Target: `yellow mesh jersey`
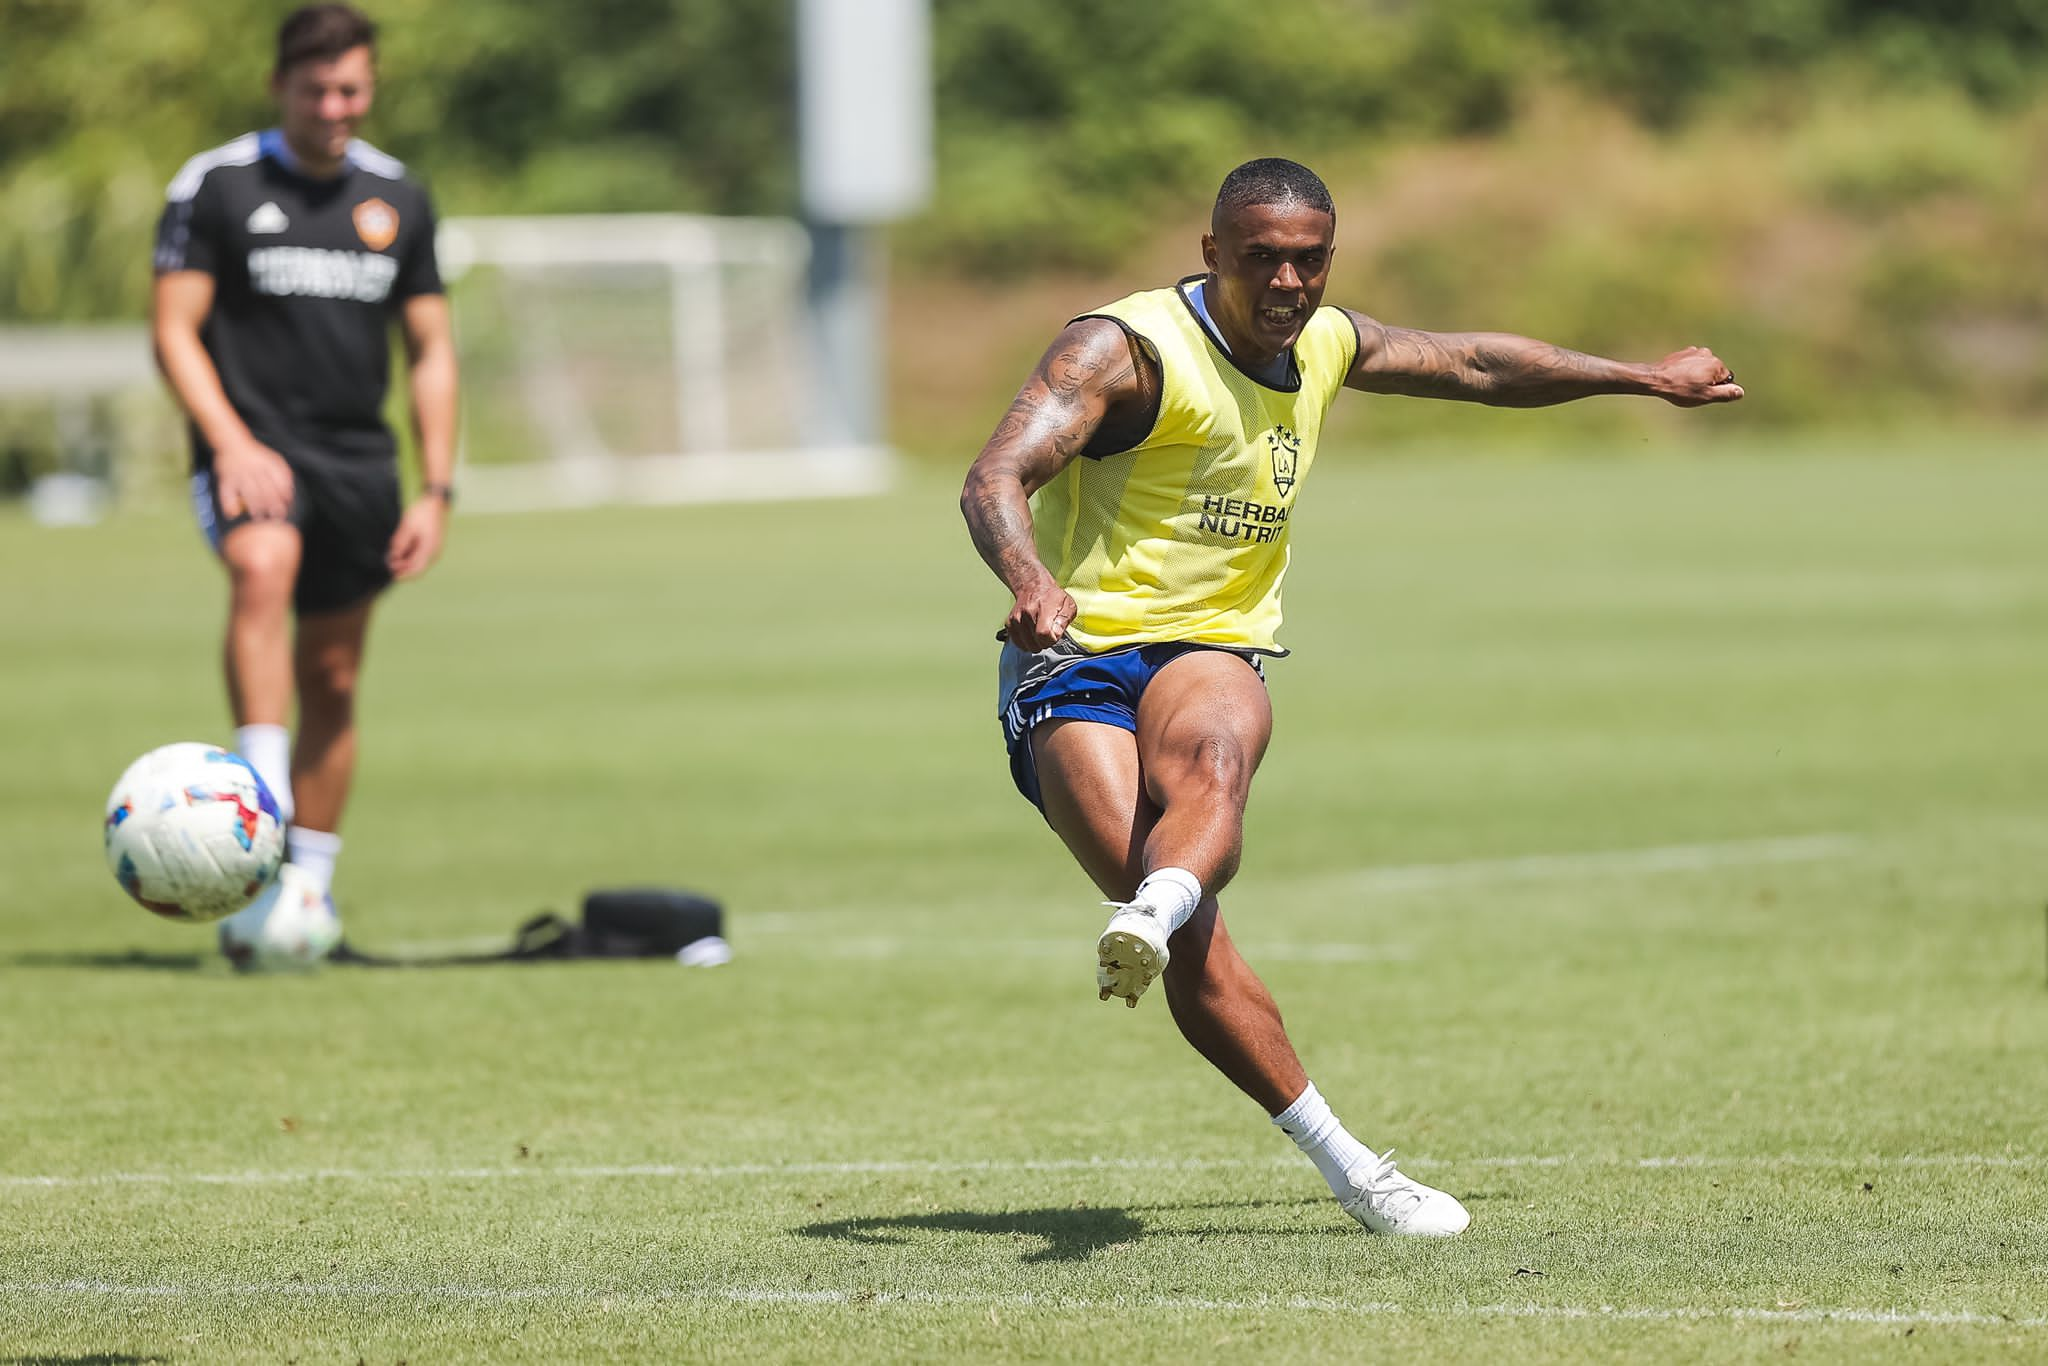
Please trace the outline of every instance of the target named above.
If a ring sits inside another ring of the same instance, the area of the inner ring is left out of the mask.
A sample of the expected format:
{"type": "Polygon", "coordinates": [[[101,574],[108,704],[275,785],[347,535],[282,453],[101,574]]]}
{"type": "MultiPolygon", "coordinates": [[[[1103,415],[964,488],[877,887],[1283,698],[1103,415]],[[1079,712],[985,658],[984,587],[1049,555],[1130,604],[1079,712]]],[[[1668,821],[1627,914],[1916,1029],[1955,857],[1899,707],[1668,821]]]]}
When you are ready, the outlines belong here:
{"type": "Polygon", "coordinates": [[[1242,372],[1209,333],[1182,291],[1195,277],[1177,287],[1135,293],[1084,316],[1112,318],[1145,340],[1160,366],[1162,385],[1157,421],[1142,442],[1124,453],[1076,459],[1031,498],[1036,544],[1041,559],[1078,605],[1068,635],[1091,653],[1149,642],[1191,641],[1283,654],[1276,641],[1294,501],[1314,459],[1324,417],[1354,362],[1359,338],[1349,318],[1335,307],[1318,308],[1294,345],[1293,389],[1274,388],[1242,372]]]}

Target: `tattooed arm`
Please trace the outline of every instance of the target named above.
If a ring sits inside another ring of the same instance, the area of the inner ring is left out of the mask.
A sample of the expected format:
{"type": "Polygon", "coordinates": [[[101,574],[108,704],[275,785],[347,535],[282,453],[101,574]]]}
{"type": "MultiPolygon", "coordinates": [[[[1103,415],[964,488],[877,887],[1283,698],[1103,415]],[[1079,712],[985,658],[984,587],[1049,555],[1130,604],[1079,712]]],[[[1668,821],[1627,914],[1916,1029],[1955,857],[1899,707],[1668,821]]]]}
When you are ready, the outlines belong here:
{"type": "Polygon", "coordinates": [[[1345,385],[1366,392],[1458,399],[1511,407],[1547,406],[1599,394],[1651,395],[1683,407],[1735,401],[1744,396],[1731,371],[1707,348],[1688,347],[1649,365],[1614,361],[1515,335],[1500,333],[1437,333],[1387,326],[1365,315],[1349,311],[1360,337],[1359,353],[1345,385]]]}
{"type": "Polygon", "coordinates": [[[1145,396],[1131,342],[1116,324],[1102,319],[1083,319],[1069,325],[1052,343],[968,471],[961,499],[962,511],[980,556],[1016,597],[1005,624],[1006,638],[1028,652],[1046,649],[1061,638],[1076,612],[1075,604],[1037,556],[1028,498],[1075,459],[1106,420],[1119,421],[1145,396]]]}

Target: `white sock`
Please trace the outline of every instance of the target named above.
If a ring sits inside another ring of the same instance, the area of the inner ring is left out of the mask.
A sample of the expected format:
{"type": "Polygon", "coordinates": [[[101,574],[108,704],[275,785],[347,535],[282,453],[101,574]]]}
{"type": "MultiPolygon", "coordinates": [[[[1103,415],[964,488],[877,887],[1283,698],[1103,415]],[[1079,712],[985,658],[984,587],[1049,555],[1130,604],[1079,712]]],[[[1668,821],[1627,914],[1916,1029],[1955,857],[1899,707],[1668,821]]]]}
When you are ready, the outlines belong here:
{"type": "Polygon", "coordinates": [[[1376,1155],[1347,1131],[1311,1082],[1293,1103],[1273,1120],[1315,1164],[1334,1194],[1346,1199],[1354,1193],[1347,1173],[1359,1164],[1376,1160],[1376,1155]]]}
{"type": "Polygon", "coordinates": [[[342,838],[337,833],[314,830],[294,825],[289,828],[287,839],[288,861],[308,878],[323,896],[330,893],[335,864],[342,846],[342,838]]]}
{"type": "Polygon", "coordinates": [[[290,777],[290,741],[286,727],[275,724],[253,724],[235,728],[235,751],[248,761],[278,803],[284,823],[289,824],[294,814],[290,777]]]}
{"type": "Polygon", "coordinates": [[[1202,891],[1199,881],[1190,871],[1177,867],[1168,867],[1155,870],[1146,876],[1137,889],[1135,900],[1143,902],[1164,914],[1167,920],[1169,937],[1187,923],[1202,899],[1202,891]]]}

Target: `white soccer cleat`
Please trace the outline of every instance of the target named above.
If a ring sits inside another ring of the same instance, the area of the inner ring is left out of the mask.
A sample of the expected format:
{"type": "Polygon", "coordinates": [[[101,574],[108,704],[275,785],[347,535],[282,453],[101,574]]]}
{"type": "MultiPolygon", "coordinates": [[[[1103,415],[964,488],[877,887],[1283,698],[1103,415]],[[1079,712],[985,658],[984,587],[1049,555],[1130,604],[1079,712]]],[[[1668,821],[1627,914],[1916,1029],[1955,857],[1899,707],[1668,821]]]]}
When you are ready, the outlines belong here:
{"type": "Polygon", "coordinates": [[[220,922],[218,929],[219,948],[237,970],[261,972],[304,971],[317,967],[338,945],[343,930],[330,897],[320,892],[305,872],[286,862],[273,880],[250,906],[220,922]]]}
{"type": "Polygon", "coordinates": [[[1470,1222],[1470,1214],[1455,1197],[1415,1181],[1396,1170],[1392,1149],[1372,1162],[1355,1167],[1348,1173],[1355,1194],[1339,1201],[1343,1210],[1373,1233],[1415,1236],[1450,1236],[1462,1232],[1470,1222]]]}
{"type": "Polygon", "coordinates": [[[1099,999],[1106,1001],[1113,996],[1122,998],[1134,1009],[1139,998],[1170,962],[1164,917],[1144,902],[1104,902],[1116,910],[1098,941],[1098,979],[1099,999]]]}

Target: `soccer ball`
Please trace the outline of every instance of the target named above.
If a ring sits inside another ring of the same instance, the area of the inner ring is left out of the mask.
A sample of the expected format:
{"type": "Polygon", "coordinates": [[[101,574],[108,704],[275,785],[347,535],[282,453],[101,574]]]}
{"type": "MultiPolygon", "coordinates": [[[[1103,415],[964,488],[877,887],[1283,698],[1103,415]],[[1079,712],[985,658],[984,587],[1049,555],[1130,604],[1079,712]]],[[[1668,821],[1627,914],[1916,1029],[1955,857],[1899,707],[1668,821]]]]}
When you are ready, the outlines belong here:
{"type": "Polygon", "coordinates": [[[186,741],[154,749],[131,764],[114,785],[106,806],[103,842],[108,866],[123,889],[144,908],[168,919],[190,922],[212,921],[237,911],[252,902],[275,875],[284,856],[285,832],[278,803],[245,759],[212,745],[186,741]]]}
{"type": "Polygon", "coordinates": [[[221,923],[217,930],[221,951],[238,970],[259,972],[302,971],[318,967],[340,943],[343,929],[330,899],[319,891],[306,872],[287,862],[252,905],[221,923]]]}

